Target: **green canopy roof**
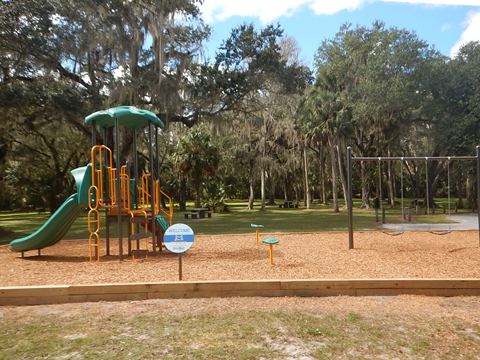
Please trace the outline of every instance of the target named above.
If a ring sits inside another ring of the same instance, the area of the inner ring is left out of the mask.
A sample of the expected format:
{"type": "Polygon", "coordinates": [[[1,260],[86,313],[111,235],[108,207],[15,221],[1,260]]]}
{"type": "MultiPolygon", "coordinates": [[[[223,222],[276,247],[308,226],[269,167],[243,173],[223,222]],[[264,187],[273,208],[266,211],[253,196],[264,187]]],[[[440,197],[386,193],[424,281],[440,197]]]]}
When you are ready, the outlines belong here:
{"type": "Polygon", "coordinates": [[[85,119],[85,123],[90,125],[93,121],[97,125],[103,128],[113,127],[115,124],[115,118],[118,118],[120,125],[135,129],[146,127],[148,124],[152,124],[163,129],[165,125],[163,121],[155,114],[147,110],[143,110],[132,106],[118,106],[110,109],[98,111],[89,115],[85,119]]]}

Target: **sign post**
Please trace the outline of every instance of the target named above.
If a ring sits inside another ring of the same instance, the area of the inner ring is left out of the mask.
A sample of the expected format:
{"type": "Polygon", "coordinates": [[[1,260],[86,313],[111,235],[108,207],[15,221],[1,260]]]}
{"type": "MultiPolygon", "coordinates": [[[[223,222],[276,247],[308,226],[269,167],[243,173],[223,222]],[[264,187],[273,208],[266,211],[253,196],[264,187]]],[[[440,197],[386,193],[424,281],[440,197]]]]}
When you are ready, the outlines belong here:
{"type": "Polygon", "coordinates": [[[194,237],[194,232],[188,225],[179,223],[171,226],[165,231],[164,236],[164,244],[167,249],[168,250],[179,255],[178,257],[179,265],[178,264],[179,281],[183,280],[182,258],[182,254],[186,252],[193,245],[194,237]]]}
{"type": "Polygon", "coordinates": [[[179,281],[181,281],[183,277],[182,274],[182,254],[180,254],[178,255],[179,263],[179,281]]]}

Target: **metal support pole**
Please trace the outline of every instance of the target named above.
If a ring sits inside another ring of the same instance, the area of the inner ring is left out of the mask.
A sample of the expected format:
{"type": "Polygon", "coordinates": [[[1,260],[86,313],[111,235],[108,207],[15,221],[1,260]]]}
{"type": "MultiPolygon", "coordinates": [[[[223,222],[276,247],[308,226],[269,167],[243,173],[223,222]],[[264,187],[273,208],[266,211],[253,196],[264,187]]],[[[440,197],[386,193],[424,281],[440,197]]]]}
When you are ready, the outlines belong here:
{"type": "Polygon", "coordinates": [[[158,134],[159,128],[157,127],[155,127],[155,147],[156,165],[156,175],[157,179],[160,179],[160,164],[159,153],[158,134]]]}
{"type": "MultiPolygon", "coordinates": [[[[109,223],[109,219],[108,214],[109,210],[105,208],[105,213],[106,235],[106,255],[109,256],[110,254],[110,242],[109,223]]],[[[105,128],[103,128],[103,137],[104,145],[108,147],[109,147],[108,134],[108,130],[105,126],[105,128]]],[[[103,189],[108,189],[108,176],[109,175],[105,176],[104,177],[103,189]]],[[[112,201],[110,200],[108,190],[105,190],[104,193],[105,193],[104,198],[106,202],[112,201]]],[[[107,160],[108,159],[106,150],[105,152],[104,150],[104,164],[107,166],[108,163],[107,160]]]]}
{"type": "Polygon", "coordinates": [[[378,179],[378,185],[379,193],[378,195],[379,203],[380,210],[382,213],[383,209],[383,200],[382,181],[382,172],[381,163],[382,159],[380,156],[378,159],[378,174],[379,172],[378,179]]]}
{"type": "MultiPolygon", "coordinates": [[[[96,126],[95,121],[92,121],[92,132],[91,134],[92,148],[97,144],[96,133],[96,126]]],[[[98,255],[99,247],[98,242],[97,245],[95,248],[95,256],[98,260],[98,255]]],[[[104,195],[97,192],[95,194],[96,199],[97,198],[102,198],[103,196],[104,195]]],[[[97,167],[96,166],[93,162],[92,167],[93,168],[97,167]]],[[[100,163],[102,162],[102,159],[99,159],[100,163]]],[[[95,179],[92,179],[92,183],[94,180],[95,179]]]]}
{"type": "MultiPolygon", "coordinates": [[[[95,121],[92,121],[92,147],[96,145],[96,128],[95,121]]],[[[93,163],[92,166],[94,166],[93,163]]]]}
{"type": "MultiPolygon", "coordinates": [[[[431,160],[446,160],[449,158],[456,160],[475,160],[477,156],[450,156],[452,157],[444,156],[429,156],[428,159],[431,160]]],[[[425,157],[416,156],[410,157],[406,156],[398,157],[386,156],[388,157],[381,157],[381,160],[386,161],[396,160],[400,160],[402,159],[406,161],[420,161],[425,160],[425,157]]],[[[351,160],[358,161],[378,161],[380,157],[355,157],[351,160]]]]}
{"type": "MultiPolygon", "coordinates": [[[[159,145],[158,141],[159,133],[159,129],[156,125],[155,130],[155,146],[156,166],[156,179],[159,180],[159,187],[160,185],[160,168],[159,149],[159,145]]],[[[159,248],[160,253],[162,250],[163,239],[160,237],[161,238],[157,238],[157,244],[159,248]]],[[[158,200],[157,198],[158,205],[163,207],[165,206],[164,201],[164,200],[159,193],[160,198],[158,200]]]]}
{"type": "Polygon", "coordinates": [[[137,141],[137,133],[136,129],[133,129],[133,149],[134,155],[133,153],[134,171],[134,177],[135,185],[134,189],[135,189],[134,193],[135,205],[134,209],[138,209],[138,190],[137,192],[138,186],[138,182],[139,178],[138,173],[138,162],[137,141]]]}
{"type": "Polygon", "coordinates": [[[403,159],[402,159],[400,164],[401,188],[401,203],[402,219],[405,220],[404,203],[404,199],[403,182],[403,159]]]}
{"type": "Polygon", "coordinates": [[[425,158],[425,162],[426,166],[425,165],[426,172],[426,203],[426,214],[429,215],[429,206],[430,208],[429,199],[429,190],[428,173],[428,157],[425,158]]]}
{"type": "Polygon", "coordinates": [[[115,139],[116,171],[116,182],[117,192],[116,190],[117,198],[117,212],[118,210],[117,219],[117,226],[119,246],[119,258],[121,262],[123,259],[123,250],[122,227],[122,211],[121,202],[122,204],[121,197],[121,180],[120,175],[121,171],[120,146],[120,134],[119,123],[118,118],[115,118],[115,139]]]}
{"type": "Polygon", "coordinates": [[[478,228],[479,234],[479,248],[480,246],[480,146],[476,146],[476,155],[477,169],[476,173],[477,181],[477,206],[478,222],[479,230],[478,228]]]}
{"type": "Polygon", "coordinates": [[[448,215],[451,215],[451,195],[450,176],[450,158],[448,159],[447,168],[447,184],[448,202],[448,215]]]}
{"type": "MultiPolygon", "coordinates": [[[[108,191],[108,175],[107,176],[103,176],[103,187],[102,185],[103,193],[101,195],[104,200],[104,202],[106,202],[110,201],[108,191]]],[[[103,137],[104,145],[108,147],[108,133],[107,128],[103,128],[103,137]]],[[[103,160],[103,164],[107,167],[109,158],[107,152],[108,151],[103,151],[104,156],[103,160]]],[[[108,174],[108,170],[107,173],[108,174]]]]}
{"type": "Polygon", "coordinates": [[[153,170],[154,168],[153,149],[152,124],[149,122],[148,129],[149,154],[150,169],[151,175],[151,182],[151,203],[150,201],[151,209],[151,222],[152,240],[153,252],[156,253],[157,241],[156,237],[155,220],[156,222],[155,215],[155,208],[154,204],[156,200],[155,197],[155,175],[153,170]]]}
{"type": "Polygon", "coordinates": [[[181,281],[183,280],[183,276],[182,261],[182,254],[180,254],[182,253],[178,254],[178,269],[179,277],[179,281],[181,281]]]}
{"type": "Polygon", "coordinates": [[[105,214],[106,235],[106,255],[109,256],[110,254],[110,229],[109,222],[108,209],[106,209],[105,214]]]}
{"type": "Polygon", "coordinates": [[[351,147],[347,147],[347,198],[348,220],[349,236],[348,249],[354,249],[353,226],[353,212],[352,189],[352,164],[351,147]]]}

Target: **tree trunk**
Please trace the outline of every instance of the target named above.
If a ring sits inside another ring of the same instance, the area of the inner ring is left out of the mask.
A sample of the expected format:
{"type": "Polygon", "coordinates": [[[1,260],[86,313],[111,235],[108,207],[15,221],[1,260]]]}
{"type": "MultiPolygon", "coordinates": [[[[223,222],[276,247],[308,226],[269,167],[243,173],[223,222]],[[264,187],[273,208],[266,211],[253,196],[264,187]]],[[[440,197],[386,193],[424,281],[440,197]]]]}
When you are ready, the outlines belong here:
{"type": "Polygon", "coordinates": [[[250,194],[249,192],[248,208],[249,210],[253,210],[254,196],[253,178],[253,176],[252,175],[249,179],[249,188],[250,194]]]}
{"type": "Polygon", "coordinates": [[[341,184],[342,186],[343,194],[345,206],[346,206],[347,202],[347,192],[346,171],[344,166],[343,165],[343,155],[339,148],[338,144],[336,145],[338,164],[341,184]]]}
{"type": "Polygon", "coordinates": [[[466,192],[467,208],[474,210],[476,209],[476,205],[475,192],[476,194],[475,187],[475,180],[473,176],[469,174],[466,179],[466,192]]]}
{"type": "Polygon", "coordinates": [[[186,209],[186,180],[182,177],[180,181],[179,203],[180,212],[181,211],[185,211],[186,209]]]}
{"type": "MultiPolygon", "coordinates": [[[[441,173],[441,165],[440,163],[434,164],[436,163],[432,163],[429,167],[428,169],[429,181],[429,194],[428,203],[431,209],[432,208],[434,207],[435,195],[440,181],[441,173]]],[[[425,207],[427,205],[426,201],[425,203],[425,207]]]]}
{"type": "Polygon", "coordinates": [[[270,197],[268,203],[270,205],[275,205],[275,201],[276,183],[272,175],[270,174],[269,173],[270,185],[270,197]]]}
{"type": "MultiPolygon", "coordinates": [[[[463,195],[463,188],[462,190],[463,185],[461,179],[458,179],[458,181],[456,184],[457,196],[458,200],[457,201],[457,205],[456,205],[458,209],[462,209],[464,208],[463,195]]],[[[460,176],[462,175],[464,174],[460,174],[460,176]]]]}
{"type": "Polygon", "coordinates": [[[200,208],[201,206],[201,196],[200,191],[201,193],[201,188],[200,184],[196,184],[198,185],[195,185],[195,206],[196,208],[200,208]]]}
{"type": "Polygon", "coordinates": [[[326,205],[327,203],[327,197],[325,185],[325,163],[324,148],[325,147],[321,146],[319,151],[320,171],[320,195],[322,203],[322,204],[326,205]]]}
{"type": "Polygon", "coordinates": [[[304,166],[304,170],[305,198],[305,205],[307,209],[310,209],[311,205],[311,196],[309,184],[308,173],[308,159],[307,154],[306,147],[305,145],[303,149],[304,166]]]}
{"type": "MultiPolygon", "coordinates": [[[[387,164],[387,170],[388,186],[389,198],[389,202],[392,207],[395,205],[395,201],[394,182],[393,180],[394,174],[392,170],[391,161],[388,161],[387,164]]],[[[390,154],[387,155],[390,156],[390,154]]]]}
{"type": "Polygon", "coordinates": [[[338,198],[337,177],[337,164],[335,152],[335,148],[331,147],[330,150],[330,159],[332,175],[332,183],[333,211],[335,212],[339,212],[338,198]]]}
{"type": "Polygon", "coordinates": [[[369,188],[366,173],[366,164],[363,160],[362,162],[361,160],[360,165],[361,184],[362,190],[361,188],[362,203],[361,207],[364,208],[368,209],[369,207],[369,188]]]}
{"type": "Polygon", "coordinates": [[[266,204],[265,187],[265,172],[262,168],[261,170],[261,210],[264,211],[265,209],[266,204]]]}

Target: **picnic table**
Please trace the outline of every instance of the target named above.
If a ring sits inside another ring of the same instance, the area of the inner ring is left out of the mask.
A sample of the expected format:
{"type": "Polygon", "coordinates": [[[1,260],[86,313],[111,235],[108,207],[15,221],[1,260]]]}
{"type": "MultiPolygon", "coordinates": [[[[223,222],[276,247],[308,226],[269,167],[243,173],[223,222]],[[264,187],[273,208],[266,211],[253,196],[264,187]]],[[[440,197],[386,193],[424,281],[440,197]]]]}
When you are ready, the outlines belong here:
{"type": "Polygon", "coordinates": [[[208,218],[211,218],[212,214],[212,212],[210,209],[206,208],[194,208],[187,210],[184,214],[185,219],[187,219],[190,217],[191,219],[204,218],[206,214],[208,218]]]}
{"type": "Polygon", "coordinates": [[[279,208],[298,208],[298,202],[288,201],[284,201],[283,203],[279,204],[279,208]]]}

